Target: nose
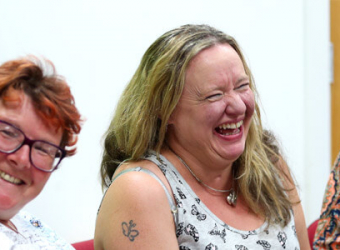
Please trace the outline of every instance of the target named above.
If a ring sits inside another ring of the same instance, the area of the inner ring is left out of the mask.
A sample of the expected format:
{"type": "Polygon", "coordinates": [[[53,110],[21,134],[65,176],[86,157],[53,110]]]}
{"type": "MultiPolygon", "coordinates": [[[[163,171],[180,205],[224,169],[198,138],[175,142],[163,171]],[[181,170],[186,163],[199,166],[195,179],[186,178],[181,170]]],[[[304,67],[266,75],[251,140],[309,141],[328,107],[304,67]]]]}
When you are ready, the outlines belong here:
{"type": "Polygon", "coordinates": [[[13,166],[19,169],[30,168],[31,165],[30,160],[30,147],[27,145],[23,145],[21,148],[13,153],[9,154],[8,155],[7,157],[13,166]]]}
{"type": "Polygon", "coordinates": [[[226,96],[226,108],[225,110],[226,114],[231,115],[237,116],[238,115],[243,115],[246,111],[246,105],[242,98],[237,93],[233,93],[226,96]]]}

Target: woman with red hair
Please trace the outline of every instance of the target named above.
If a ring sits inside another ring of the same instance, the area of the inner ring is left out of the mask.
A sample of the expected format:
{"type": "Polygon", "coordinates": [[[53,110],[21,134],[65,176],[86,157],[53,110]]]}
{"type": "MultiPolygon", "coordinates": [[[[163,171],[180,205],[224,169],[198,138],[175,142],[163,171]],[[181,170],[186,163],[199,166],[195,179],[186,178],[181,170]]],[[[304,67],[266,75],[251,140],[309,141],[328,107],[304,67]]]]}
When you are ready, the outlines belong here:
{"type": "Polygon", "coordinates": [[[32,57],[9,61],[0,66],[0,249],[31,249],[34,245],[34,249],[74,249],[60,238],[49,228],[36,218],[25,212],[21,211],[24,206],[31,201],[41,192],[53,171],[57,169],[64,158],[75,154],[77,137],[81,129],[80,122],[80,114],[75,106],[74,99],[66,82],[61,76],[57,75],[54,66],[51,62],[32,57]]]}

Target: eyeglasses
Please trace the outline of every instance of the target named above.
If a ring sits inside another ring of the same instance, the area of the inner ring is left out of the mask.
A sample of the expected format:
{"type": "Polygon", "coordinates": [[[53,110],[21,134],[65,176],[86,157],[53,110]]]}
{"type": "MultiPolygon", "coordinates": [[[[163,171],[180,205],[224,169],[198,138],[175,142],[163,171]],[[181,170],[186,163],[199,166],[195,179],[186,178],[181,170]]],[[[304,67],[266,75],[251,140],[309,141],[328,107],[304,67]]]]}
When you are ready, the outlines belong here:
{"type": "Polygon", "coordinates": [[[13,125],[4,121],[0,120],[0,152],[8,154],[14,153],[20,149],[23,145],[28,145],[30,148],[30,156],[29,154],[30,163],[36,168],[42,171],[47,172],[52,172],[57,169],[58,166],[66,154],[65,150],[51,143],[45,141],[39,140],[30,140],[21,130],[17,128],[13,125]]]}

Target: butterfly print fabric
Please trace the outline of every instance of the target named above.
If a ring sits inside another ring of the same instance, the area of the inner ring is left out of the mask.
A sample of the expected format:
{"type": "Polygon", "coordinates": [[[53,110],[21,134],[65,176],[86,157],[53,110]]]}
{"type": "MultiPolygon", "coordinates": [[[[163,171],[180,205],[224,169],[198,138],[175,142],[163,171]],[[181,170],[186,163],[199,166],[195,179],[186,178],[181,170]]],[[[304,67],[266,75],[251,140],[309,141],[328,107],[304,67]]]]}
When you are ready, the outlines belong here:
{"type": "Polygon", "coordinates": [[[233,228],[227,225],[211,212],[193,191],[177,170],[164,156],[160,155],[159,161],[152,151],[147,159],[153,162],[162,170],[170,185],[177,204],[178,214],[178,222],[176,226],[176,234],[180,250],[194,250],[198,249],[215,250],[233,249],[238,250],[264,250],[289,249],[299,250],[300,248],[296,233],[293,213],[291,220],[287,226],[282,229],[277,223],[268,227],[266,222],[259,228],[249,231],[244,231],[233,228]]]}

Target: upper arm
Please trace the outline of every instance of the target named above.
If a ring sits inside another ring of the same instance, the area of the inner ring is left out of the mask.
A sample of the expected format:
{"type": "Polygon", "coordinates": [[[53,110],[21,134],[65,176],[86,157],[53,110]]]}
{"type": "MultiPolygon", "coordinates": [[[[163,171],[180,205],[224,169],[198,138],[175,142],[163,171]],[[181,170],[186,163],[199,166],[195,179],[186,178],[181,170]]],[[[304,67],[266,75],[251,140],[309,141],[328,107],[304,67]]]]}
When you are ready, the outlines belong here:
{"type": "Polygon", "coordinates": [[[175,233],[175,227],[173,218],[167,198],[163,188],[157,180],[145,173],[141,172],[130,172],[121,176],[114,181],[107,192],[103,201],[97,218],[95,236],[95,245],[102,249],[108,250],[121,249],[178,249],[178,245],[175,233]]]}
{"type": "Polygon", "coordinates": [[[305,249],[310,249],[310,248],[307,229],[306,225],[305,218],[302,206],[297,189],[295,183],[295,182],[291,174],[288,166],[285,161],[281,158],[280,158],[278,162],[279,166],[279,169],[281,169],[283,182],[290,200],[292,204],[292,210],[293,208],[295,226],[297,235],[299,240],[300,248],[300,249],[304,250],[305,249]]]}

